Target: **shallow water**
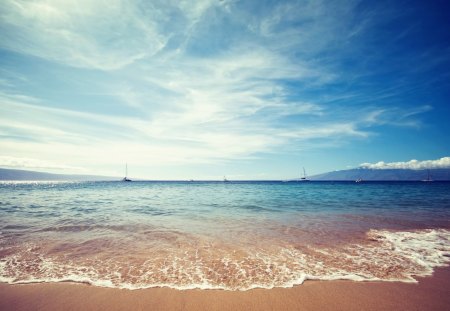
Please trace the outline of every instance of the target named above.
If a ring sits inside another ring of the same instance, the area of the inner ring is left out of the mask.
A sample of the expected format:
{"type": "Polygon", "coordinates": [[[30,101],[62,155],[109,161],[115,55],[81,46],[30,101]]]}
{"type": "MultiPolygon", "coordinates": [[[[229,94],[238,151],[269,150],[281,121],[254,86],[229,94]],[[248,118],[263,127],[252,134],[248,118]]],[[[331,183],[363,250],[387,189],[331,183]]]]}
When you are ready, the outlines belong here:
{"type": "Polygon", "coordinates": [[[412,282],[415,276],[431,275],[434,267],[448,264],[450,254],[450,183],[383,182],[352,183],[348,182],[235,182],[229,183],[213,182],[2,182],[0,188],[0,281],[11,283],[66,281],[86,282],[94,285],[135,289],[158,286],[167,286],[180,289],[193,288],[219,288],[235,290],[244,290],[256,287],[284,287],[302,283],[306,279],[398,280],[412,282]]]}

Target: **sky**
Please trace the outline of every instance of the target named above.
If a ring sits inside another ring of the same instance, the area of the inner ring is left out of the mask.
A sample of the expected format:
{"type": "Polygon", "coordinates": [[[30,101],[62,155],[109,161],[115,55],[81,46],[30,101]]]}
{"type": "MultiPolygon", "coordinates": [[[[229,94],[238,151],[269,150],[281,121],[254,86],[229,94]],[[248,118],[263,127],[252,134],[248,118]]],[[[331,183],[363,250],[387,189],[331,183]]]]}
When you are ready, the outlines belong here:
{"type": "Polygon", "coordinates": [[[132,178],[159,179],[271,179],[298,178],[304,166],[308,175],[362,166],[375,168],[393,163],[421,163],[422,168],[432,163],[449,167],[450,145],[450,6],[447,1],[266,1],[200,0],[196,1],[80,0],[1,0],[0,5],[0,167],[63,173],[123,176],[126,162],[132,178]]]}

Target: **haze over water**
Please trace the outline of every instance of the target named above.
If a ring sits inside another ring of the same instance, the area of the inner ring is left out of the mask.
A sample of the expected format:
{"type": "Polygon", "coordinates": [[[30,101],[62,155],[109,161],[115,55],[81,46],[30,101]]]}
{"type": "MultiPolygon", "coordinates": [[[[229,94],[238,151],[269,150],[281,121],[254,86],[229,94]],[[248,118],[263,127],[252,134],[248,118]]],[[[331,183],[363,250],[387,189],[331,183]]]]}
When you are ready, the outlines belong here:
{"type": "Polygon", "coordinates": [[[450,183],[392,182],[351,183],[347,182],[291,182],[131,182],[2,182],[0,188],[0,281],[13,283],[66,281],[85,282],[95,285],[133,289],[160,286],[167,286],[180,289],[195,288],[219,288],[233,290],[244,290],[256,287],[283,287],[300,284],[307,279],[397,280],[412,282],[416,276],[430,275],[435,267],[448,264],[450,253],[450,183]]]}

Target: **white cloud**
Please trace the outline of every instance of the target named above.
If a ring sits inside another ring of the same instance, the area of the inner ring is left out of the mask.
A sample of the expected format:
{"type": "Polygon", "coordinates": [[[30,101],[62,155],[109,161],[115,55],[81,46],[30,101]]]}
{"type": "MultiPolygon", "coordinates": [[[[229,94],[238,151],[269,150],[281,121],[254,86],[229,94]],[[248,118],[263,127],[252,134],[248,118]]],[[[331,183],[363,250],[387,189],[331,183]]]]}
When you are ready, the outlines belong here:
{"type": "MultiPolygon", "coordinates": [[[[75,111],[59,108],[42,107],[39,99],[8,94],[0,94],[0,134],[5,135],[2,142],[2,147],[11,157],[27,158],[30,153],[48,161],[58,163],[61,158],[70,160],[73,166],[81,167],[100,165],[113,166],[127,161],[136,166],[181,165],[185,164],[214,163],[253,157],[258,153],[275,151],[295,140],[310,141],[318,138],[332,140],[344,137],[366,137],[365,132],[357,129],[357,123],[346,122],[327,124],[319,120],[317,126],[298,124],[280,126],[272,123],[286,116],[291,109],[296,113],[321,117],[321,107],[310,103],[288,103],[270,104],[260,99],[258,91],[242,91],[248,93],[240,99],[241,92],[229,94],[218,85],[211,84],[208,89],[191,90],[187,92],[181,85],[178,89],[182,95],[170,104],[176,106],[179,100],[184,100],[181,108],[172,111],[160,110],[149,116],[129,117],[112,116],[75,111]],[[259,110],[269,108],[269,116],[254,117],[259,110]],[[28,140],[7,139],[8,136],[24,137],[28,140]],[[234,100],[241,100],[236,107],[234,100]]],[[[21,162],[26,167],[51,167],[48,163],[44,165],[20,160],[15,162],[17,167],[21,162]]],[[[97,173],[111,175],[111,170],[97,173]]],[[[56,165],[54,169],[66,166],[56,165]]],[[[180,79],[179,84],[187,83],[180,79]]]]}
{"type": "Polygon", "coordinates": [[[364,163],[359,166],[363,168],[374,169],[412,169],[416,170],[423,169],[433,169],[446,168],[450,168],[450,157],[445,157],[435,160],[429,160],[419,161],[414,159],[406,162],[393,162],[387,163],[382,161],[375,163],[364,163]]]}
{"type": "Polygon", "coordinates": [[[6,0],[0,3],[0,16],[3,28],[0,46],[20,53],[32,55],[73,66],[107,70],[118,69],[144,57],[153,55],[163,48],[167,41],[167,37],[158,30],[156,22],[158,11],[149,9],[145,13],[149,16],[143,16],[140,8],[122,0],[99,1],[95,0],[74,0],[60,1],[56,0],[36,1],[6,0]]]}
{"type": "MultiPolygon", "coordinates": [[[[334,64],[340,45],[346,42],[348,34],[356,38],[365,29],[360,24],[355,32],[351,23],[355,1],[350,0],[333,4],[323,1],[306,1],[260,5],[255,2],[244,2],[204,0],[199,1],[51,0],[30,1],[4,0],[0,4],[2,38],[0,48],[19,53],[32,65],[35,56],[49,61],[48,75],[43,75],[39,66],[26,71],[32,87],[14,88],[13,80],[0,80],[0,85],[8,86],[8,93],[0,90],[0,133],[4,155],[26,158],[30,154],[50,162],[63,158],[70,159],[76,167],[115,165],[127,161],[141,166],[173,165],[191,163],[215,163],[238,159],[246,159],[264,153],[278,152],[292,146],[320,146],[340,142],[347,138],[364,139],[370,136],[369,128],[385,124],[416,125],[415,115],[429,110],[429,105],[411,109],[383,108],[367,105],[364,109],[346,104],[361,95],[356,90],[346,94],[322,91],[330,82],[338,84],[346,79],[334,64]],[[58,89],[49,91],[47,84],[32,80],[42,76],[58,79],[58,89]],[[86,87],[97,94],[89,96],[86,87]],[[253,4],[261,7],[254,11],[253,4]]],[[[385,93],[366,96],[381,101],[385,93]]]]}

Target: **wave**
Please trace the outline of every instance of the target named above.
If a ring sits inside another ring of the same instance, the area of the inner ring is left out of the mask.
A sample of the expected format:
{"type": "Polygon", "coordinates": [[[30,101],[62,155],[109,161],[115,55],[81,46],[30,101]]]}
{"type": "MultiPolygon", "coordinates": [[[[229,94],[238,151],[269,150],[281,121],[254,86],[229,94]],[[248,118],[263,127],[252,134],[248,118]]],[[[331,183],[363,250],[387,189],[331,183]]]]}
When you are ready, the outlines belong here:
{"type": "Polygon", "coordinates": [[[44,282],[68,282],[87,283],[97,286],[130,289],[138,289],[154,287],[168,287],[182,290],[195,288],[202,289],[245,290],[256,288],[290,287],[301,284],[306,280],[332,280],[417,282],[417,277],[430,276],[435,268],[447,265],[450,261],[450,230],[442,229],[428,229],[409,231],[369,230],[365,240],[358,243],[322,248],[305,245],[284,244],[249,247],[236,247],[231,244],[225,245],[205,244],[193,242],[171,249],[163,248],[150,252],[130,252],[98,253],[87,256],[69,256],[63,253],[53,254],[36,243],[26,243],[16,246],[3,245],[0,250],[0,282],[12,284],[44,282]]]}

